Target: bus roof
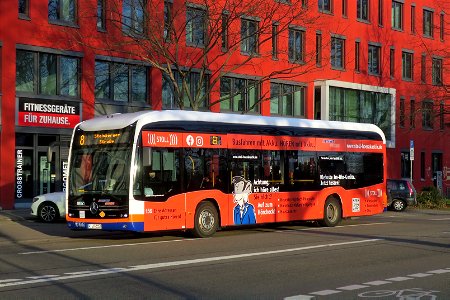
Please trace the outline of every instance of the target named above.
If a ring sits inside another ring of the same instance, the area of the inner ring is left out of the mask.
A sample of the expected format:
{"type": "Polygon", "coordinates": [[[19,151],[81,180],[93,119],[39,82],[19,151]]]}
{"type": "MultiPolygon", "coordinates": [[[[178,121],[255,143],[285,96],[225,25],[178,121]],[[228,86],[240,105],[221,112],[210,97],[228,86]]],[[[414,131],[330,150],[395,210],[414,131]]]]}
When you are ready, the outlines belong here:
{"type": "Polygon", "coordinates": [[[120,129],[137,122],[138,128],[150,123],[169,121],[186,121],[207,122],[235,124],[262,125],[285,127],[293,127],[323,129],[350,130],[348,131],[374,132],[378,134],[382,137],[383,143],[386,143],[385,135],[379,127],[373,124],[335,121],[314,120],[297,118],[272,117],[249,115],[193,111],[177,110],[164,110],[162,111],[141,111],[132,113],[114,114],[96,117],[82,122],[78,125],[80,129],[87,131],[110,130],[120,129]]]}

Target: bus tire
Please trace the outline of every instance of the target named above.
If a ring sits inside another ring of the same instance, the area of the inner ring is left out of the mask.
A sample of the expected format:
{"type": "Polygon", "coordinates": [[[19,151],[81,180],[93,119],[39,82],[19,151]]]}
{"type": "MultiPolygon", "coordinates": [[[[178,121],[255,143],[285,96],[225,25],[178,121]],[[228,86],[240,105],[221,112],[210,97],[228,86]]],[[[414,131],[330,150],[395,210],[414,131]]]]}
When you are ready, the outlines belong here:
{"type": "Polygon", "coordinates": [[[193,233],[195,237],[203,238],[212,236],[217,230],[219,226],[219,219],[217,210],[215,206],[210,202],[203,202],[197,207],[196,211],[195,216],[193,233]]]}
{"type": "Polygon", "coordinates": [[[329,227],[333,227],[339,224],[342,218],[342,212],[340,202],[335,197],[331,196],[332,197],[328,197],[325,203],[324,208],[324,214],[323,219],[319,223],[323,226],[329,227]]]}

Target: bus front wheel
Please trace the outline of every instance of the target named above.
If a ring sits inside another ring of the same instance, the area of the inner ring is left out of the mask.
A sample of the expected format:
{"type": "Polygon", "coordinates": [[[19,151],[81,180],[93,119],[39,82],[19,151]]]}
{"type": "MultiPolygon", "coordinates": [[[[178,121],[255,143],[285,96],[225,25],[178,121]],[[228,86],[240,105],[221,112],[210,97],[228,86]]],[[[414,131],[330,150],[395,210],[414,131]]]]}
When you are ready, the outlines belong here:
{"type": "Polygon", "coordinates": [[[217,209],[212,203],[208,202],[204,202],[199,205],[196,211],[195,216],[193,234],[197,237],[203,238],[212,236],[217,230],[219,225],[219,221],[217,209]]]}
{"type": "Polygon", "coordinates": [[[324,208],[324,216],[322,220],[320,222],[322,226],[331,227],[333,227],[339,224],[341,220],[342,216],[341,206],[339,200],[334,197],[330,197],[326,200],[324,208]]]}

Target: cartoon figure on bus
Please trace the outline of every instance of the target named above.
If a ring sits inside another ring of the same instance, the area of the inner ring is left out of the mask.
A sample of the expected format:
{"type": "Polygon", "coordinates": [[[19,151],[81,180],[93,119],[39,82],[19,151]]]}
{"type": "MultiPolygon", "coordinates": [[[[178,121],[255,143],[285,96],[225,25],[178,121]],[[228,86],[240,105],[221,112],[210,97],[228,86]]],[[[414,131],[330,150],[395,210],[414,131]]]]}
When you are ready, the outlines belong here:
{"type": "Polygon", "coordinates": [[[256,219],[255,210],[253,205],[249,203],[249,195],[252,191],[252,183],[244,178],[240,176],[233,176],[232,182],[234,186],[234,190],[233,194],[234,200],[233,200],[236,205],[233,212],[234,216],[234,225],[251,224],[256,224],[256,219]]]}

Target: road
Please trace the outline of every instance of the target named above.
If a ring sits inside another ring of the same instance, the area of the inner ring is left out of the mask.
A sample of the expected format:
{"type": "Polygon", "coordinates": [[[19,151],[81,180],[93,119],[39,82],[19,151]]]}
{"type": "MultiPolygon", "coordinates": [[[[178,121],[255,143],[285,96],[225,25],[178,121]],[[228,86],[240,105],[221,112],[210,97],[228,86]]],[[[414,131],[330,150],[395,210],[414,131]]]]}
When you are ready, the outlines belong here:
{"type": "Polygon", "coordinates": [[[64,222],[45,224],[29,218],[26,212],[6,211],[0,212],[0,299],[56,298],[61,299],[78,299],[82,298],[109,299],[125,298],[148,299],[313,299],[450,299],[450,211],[412,210],[402,212],[387,212],[380,215],[343,221],[339,227],[323,228],[313,223],[282,224],[220,231],[214,237],[206,239],[194,239],[181,232],[141,234],[92,231],[69,231],[64,222]]]}

